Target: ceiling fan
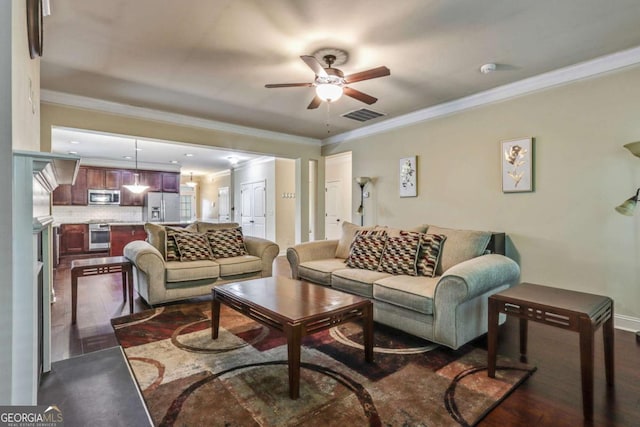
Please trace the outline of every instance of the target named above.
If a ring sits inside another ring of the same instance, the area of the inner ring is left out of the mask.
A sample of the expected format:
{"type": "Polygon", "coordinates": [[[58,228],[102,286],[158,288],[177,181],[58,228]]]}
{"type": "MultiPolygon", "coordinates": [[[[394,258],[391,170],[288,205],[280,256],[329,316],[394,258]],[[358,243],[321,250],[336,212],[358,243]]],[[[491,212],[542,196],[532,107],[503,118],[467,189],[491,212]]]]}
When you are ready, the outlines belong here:
{"type": "Polygon", "coordinates": [[[348,84],[390,75],[390,70],[385,66],[379,67],[345,76],[341,69],[331,67],[336,61],[336,56],[332,54],[323,55],[323,59],[328,67],[324,67],[315,56],[307,55],[299,56],[315,74],[315,78],[313,82],[309,83],[293,83],[271,84],[264,85],[268,88],[299,87],[316,87],[316,94],[307,108],[312,109],[318,108],[322,101],[333,102],[340,98],[343,94],[370,105],[376,102],[377,98],[364,93],[347,86],[348,84]]]}

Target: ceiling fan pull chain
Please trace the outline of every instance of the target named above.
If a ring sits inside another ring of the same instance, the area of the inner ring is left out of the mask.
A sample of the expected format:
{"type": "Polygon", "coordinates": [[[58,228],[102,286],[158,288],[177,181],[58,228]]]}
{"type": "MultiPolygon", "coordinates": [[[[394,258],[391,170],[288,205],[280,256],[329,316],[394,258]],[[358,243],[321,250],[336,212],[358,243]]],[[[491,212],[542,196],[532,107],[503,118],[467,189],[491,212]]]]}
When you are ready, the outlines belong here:
{"type": "Polygon", "coordinates": [[[331,102],[326,102],[327,108],[326,119],[327,133],[329,134],[331,133],[330,126],[330,108],[331,102]]]}

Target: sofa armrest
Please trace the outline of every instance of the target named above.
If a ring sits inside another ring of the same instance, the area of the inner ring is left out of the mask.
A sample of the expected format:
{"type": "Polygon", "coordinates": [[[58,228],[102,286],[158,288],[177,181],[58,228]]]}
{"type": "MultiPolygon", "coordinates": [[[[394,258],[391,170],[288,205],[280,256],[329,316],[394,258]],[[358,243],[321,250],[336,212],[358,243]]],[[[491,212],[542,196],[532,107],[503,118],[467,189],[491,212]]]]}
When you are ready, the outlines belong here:
{"type": "Polygon", "coordinates": [[[338,244],[338,240],[318,240],[320,241],[307,242],[296,245],[287,249],[287,258],[290,264],[293,279],[299,279],[298,271],[298,267],[301,263],[314,260],[335,258],[335,255],[338,244]]]}
{"type": "Polygon", "coordinates": [[[165,262],[161,253],[154,247],[146,241],[132,241],[125,246],[123,252],[124,256],[128,259],[135,265],[137,269],[148,275],[150,275],[155,272],[161,272],[164,277],[165,262]]]}
{"type": "Polygon", "coordinates": [[[272,276],[273,264],[274,259],[279,253],[279,246],[274,242],[264,239],[252,236],[244,236],[244,241],[248,254],[261,258],[262,264],[262,277],[268,277],[272,276]]]}
{"type": "Polygon", "coordinates": [[[487,328],[487,318],[488,296],[518,283],[520,276],[520,269],[517,263],[503,255],[491,254],[477,257],[458,264],[445,271],[438,283],[434,292],[434,335],[437,342],[441,342],[455,348],[478,335],[487,328]]]}

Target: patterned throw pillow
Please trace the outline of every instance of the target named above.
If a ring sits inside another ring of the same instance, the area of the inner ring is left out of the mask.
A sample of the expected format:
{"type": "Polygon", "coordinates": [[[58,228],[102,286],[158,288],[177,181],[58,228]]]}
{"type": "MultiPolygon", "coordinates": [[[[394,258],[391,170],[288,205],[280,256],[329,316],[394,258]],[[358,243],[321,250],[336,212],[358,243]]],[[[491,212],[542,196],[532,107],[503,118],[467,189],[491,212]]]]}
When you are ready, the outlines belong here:
{"type": "Polygon", "coordinates": [[[440,258],[442,245],[446,238],[446,236],[442,234],[421,234],[420,250],[418,255],[417,268],[419,274],[430,277],[434,277],[437,266],[440,258]]]}
{"type": "Polygon", "coordinates": [[[208,230],[206,234],[214,258],[225,258],[246,255],[247,251],[244,243],[242,231],[240,227],[226,229],[208,230]]]}
{"type": "Polygon", "coordinates": [[[421,238],[419,233],[402,233],[397,237],[388,237],[383,252],[378,271],[394,274],[404,274],[412,276],[417,276],[416,263],[421,238]]]}
{"type": "Polygon", "coordinates": [[[180,253],[179,253],[175,238],[175,235],[179,233],[182,234],[186,233],[190,233],[190,231],[183,228],[177,227],[172,227],[166,226],[166,236],[165,259],[167,261],[180,261],[180,253]]]}
{"type": "Polygon", "coordinates": [[[180,255],[180,261],[212,260],[213,259],[207,238],[204,234],[194,233],[176,233],[174,236],[180,255]]]}
{"type": "Polygon", "coordinates": [[[372,234],[358,233],[355,238],[351,247],[349,255],[346,260],[346,264],[348,267],[365,269],[377,271],[384,248],[385,242],[387,238],[386,233],[382,234],[372,234]]]}

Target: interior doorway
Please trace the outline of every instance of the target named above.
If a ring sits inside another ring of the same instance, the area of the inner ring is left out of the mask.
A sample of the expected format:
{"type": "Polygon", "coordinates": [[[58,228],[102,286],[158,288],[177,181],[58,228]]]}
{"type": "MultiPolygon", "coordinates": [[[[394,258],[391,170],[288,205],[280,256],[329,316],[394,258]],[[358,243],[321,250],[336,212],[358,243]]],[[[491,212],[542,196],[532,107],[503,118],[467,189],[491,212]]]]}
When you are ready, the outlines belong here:
{"type": "Polygon", "coordinates": [[[241,222],[243,234],[256,237],[266,238],[266,181],[263,180],[254,182],[244,183],[241,186],[241,222]]]}
{"type": "Polygon", "coordinates": [[[218,190],[218,214],[219,222],[230,222],[230,214],[229,191],[229,187],[220,187],[218,190]]]}
{"type": "Polygon", "coordinates": [[[346,221],[351,221],[352,193],[352,152],[346,152],[326,157],[325,162],[325,239],[330,240],[340,238],[342,225],[346,221]]]}

